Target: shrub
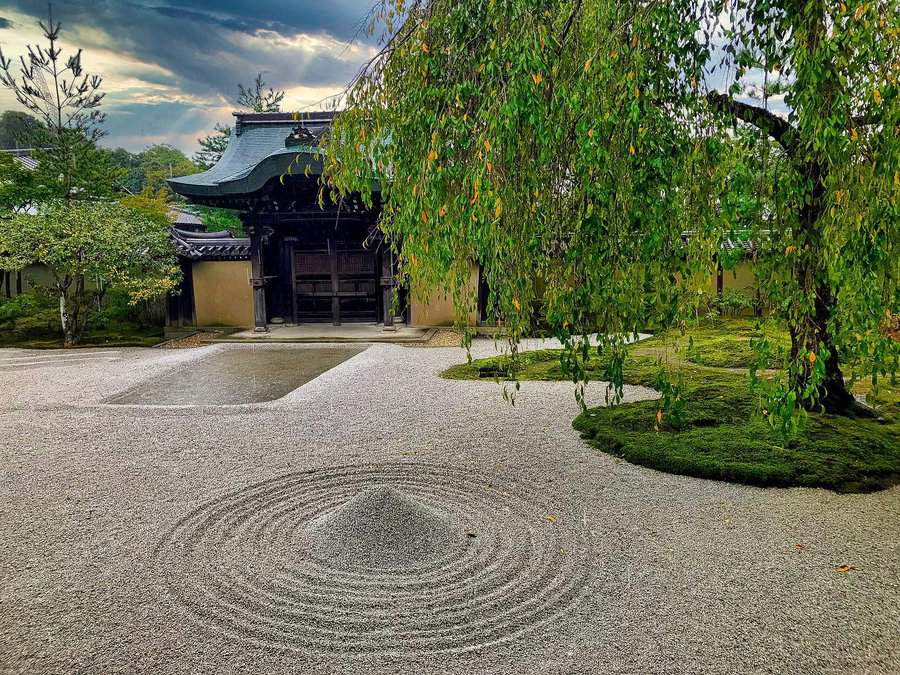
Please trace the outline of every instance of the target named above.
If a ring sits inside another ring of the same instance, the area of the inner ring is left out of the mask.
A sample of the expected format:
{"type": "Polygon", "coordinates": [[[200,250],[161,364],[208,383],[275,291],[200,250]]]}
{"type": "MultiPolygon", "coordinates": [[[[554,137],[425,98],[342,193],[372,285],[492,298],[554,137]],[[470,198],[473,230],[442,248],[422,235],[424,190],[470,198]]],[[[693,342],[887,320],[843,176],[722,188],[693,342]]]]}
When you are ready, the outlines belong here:
{"type": "Polygon", "coordinates": [[[59,322],[58,305],[45,289],[35,288],[30,291],[8,299],[0,299],[0,331],[3,335],[5,341],[13,341],[38,335],[59,334],[59,322]]]}
{"type": "Polygon", "coordinates": [[[0,325],[7,324],[12,322],[35,311],[37,307],[37,301],[33,294],[29,293],[23,293],[11,298],[0,298],[0,325]]]}
{"type": "Polygon", "coordinates": [[[726,288],[721,295],[717,297],[713,304],[720,315],[725,315],[733,317],[737,317],[754,309],[754,300],[747,293],[742,290],[730,288],[726,288]]]}

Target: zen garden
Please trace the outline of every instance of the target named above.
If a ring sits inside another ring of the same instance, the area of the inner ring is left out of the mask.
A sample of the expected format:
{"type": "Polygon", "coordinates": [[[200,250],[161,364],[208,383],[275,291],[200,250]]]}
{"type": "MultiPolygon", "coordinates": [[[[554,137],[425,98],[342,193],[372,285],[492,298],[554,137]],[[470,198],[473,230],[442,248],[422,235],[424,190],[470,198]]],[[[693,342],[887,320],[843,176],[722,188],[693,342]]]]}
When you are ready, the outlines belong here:
{"type": "Polygon", "coordinates": [[[893,0],[353,0],[340,3],[85,2],[0,0],[0,253],[0,673],[725,674],[900,674],[900,2],[893,0]]]}

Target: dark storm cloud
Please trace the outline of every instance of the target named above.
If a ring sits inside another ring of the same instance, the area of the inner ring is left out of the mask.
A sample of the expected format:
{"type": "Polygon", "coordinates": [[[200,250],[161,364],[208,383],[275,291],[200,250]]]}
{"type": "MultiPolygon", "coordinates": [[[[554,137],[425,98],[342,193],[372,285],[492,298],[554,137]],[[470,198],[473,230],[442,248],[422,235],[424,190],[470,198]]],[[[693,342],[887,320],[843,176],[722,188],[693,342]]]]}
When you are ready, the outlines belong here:
{"type": "MultiPolygon", "coordinates": [[[[238,81],[248,82],[259,71],[266,73],[271,84],[282,87],[344,83],[352,77],[358,64],[329,52],[313,53],[296,49],[289,61],[285,62],[289,48],[258,36],[258,31],[270,31],[287,39],[300,35],[326,36],[345,42],[357,36],[373,0],[334,0],[330,2],[257,0],[253,2],[224,0],[218,2],[181,0],[133,2],[118,0],[67,0],[54,5],[54,18],[63,23],[63,35],[70,37],[81,28],[99,28],[111,43],[83,45],[88,59],[90,47],[98,47],[126,53],[143,62],[159,65],[173,73],[192,94],[232,96],[238,81]]],[[[45,17],[47,4],[42,0],[7,0],[4,4],[39,19],[45,17]]]]}
{"type": "Polygon", "coordinates": [[[195,11],[176,7],[164,6],[152,8],[152,10],[164,16],[181,21],[195,22],[199,24],[206,24],[215,27],[240,32],[252,33],[255,29],[251,23],[236,18],[215,16],[210,14],[195,11]]]}
{"type": "MultiPolygon", "coordinates": [[[[364,58],[344,49],[344,44],[365,39],[361,31],[376,0],[135,0],[56,0],[53,6],[54,20],[62,22],[62,39],[85,50],[84,65],[93,73],[92,54],[102,50],[123,57],[113,72],[103,72],[108,89],[127,80],[127,88],[112,92],[103,103],[107,116],[105,144],[138,149],[149,143],[169,142],[191,152],[197,136],[205,135],[216,121],[230,123],[231,119],[218,119],[237,93],[237,83],[250,84],[258,71],[263,73],[268,84],[280,90],[304,86],[337,91],[353,77],[364,58]]],[[[0,10],[31,17],[30,21],[17,21],[16,29],[41,44],[37,21],[47,19],[47,0],[0,0],[0,10]]],[[[0,29],[11,27],[11,21],[0,17],[0,29]]],[[[290,109],[293,102],[287,99],[285,108],[290,109]]]]}
{"type": "Polygon", "coordinates": [[[111,136],[150,136],[154,137],[167,135],[178,136],[185,134],[193,134],[206,129],[203,125],[202,111],[198,111],[197,107],[190,103],[176,102],[162,102],[158,103],[117,104],[115,114],[108,117],[103,130],[111,136]]]}
{"type": "Polygon", "coordinates": [[[251,3],[244,0],[170,0],[162,3],[153,3],[156,8],[187,11],[208,17],[208,21],[227,21],[242,25],[248,30],[267,29],[285,33],[314,32],[324,32],[342,39],[351,39],[365,23],[366,17],[376,0],[332,0],[325,2],[318,0],[257,0],[251,3]]]}

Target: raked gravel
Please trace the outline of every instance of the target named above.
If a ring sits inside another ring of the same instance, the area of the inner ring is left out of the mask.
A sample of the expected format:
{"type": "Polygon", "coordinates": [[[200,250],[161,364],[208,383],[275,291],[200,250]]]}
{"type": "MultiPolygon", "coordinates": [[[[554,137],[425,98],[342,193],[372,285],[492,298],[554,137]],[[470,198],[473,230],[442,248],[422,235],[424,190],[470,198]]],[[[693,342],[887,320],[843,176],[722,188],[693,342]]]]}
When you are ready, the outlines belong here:
{"type": "MultiPolygon", "coordinates": [[[[0,673],[443,673],[900,673],[900,487],[870,495],[840,495],[820,489],[766,490],[659,473],[617,460],[587,447],[569,425],[578,411],[571,384],[527,382],[511,407],[493,382],[443,381],[437,373],[466,357],[460,348],[413,349],[376,344],[277,401],[253,405],[181,407],[104,405],[101,401],[220,350],[271,348],[267,346],[220,345],[192,350],[121,349],[113,353],[0,351],[0,403],[0,673]],[[382,537],[409,522],[413,531],[450,517],[447,535],[429,542],[416,570],[416,546],[386,551],[405,566],[400,572],[360,569],[386,553],[354,535],[373,526],[382,537]],[[388,514],[380,531],[371,515],[388,514]],[[344,556],[339,542],[354,541],[344,556]]],[[[494,353],[493,342],[476,341],[474,357],[494,353]]],[[[647,389],[629,387],[628,399],[653,396],[647,389]]],[[[588,401],[602,401],[600,384],[588,388],[588,401]]]]}

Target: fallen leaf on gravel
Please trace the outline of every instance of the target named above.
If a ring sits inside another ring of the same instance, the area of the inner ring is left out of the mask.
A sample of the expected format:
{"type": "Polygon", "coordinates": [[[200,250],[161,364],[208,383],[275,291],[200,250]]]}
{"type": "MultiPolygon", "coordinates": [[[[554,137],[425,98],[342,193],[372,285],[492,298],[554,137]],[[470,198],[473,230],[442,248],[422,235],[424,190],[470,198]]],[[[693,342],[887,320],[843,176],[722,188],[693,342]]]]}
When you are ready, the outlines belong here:
{"type": "Polygon", "coordinates": [[[797,551],[801,551],[806,549],[806,546],[802,544],[798,543],[794,545],[794,547],[797,551]]]}
{"type": "Polygon", "coordinates": [[[556,521],[556,516],[552,514],[547,514],[549,515],[545,516],[545,520],[546,520],[551,523],[555,523],[556,521]]]}
{"type": "Polygon", "coordinates": [[[854,570],[858,569],[851,565],[844,564],[835,568],[835,571],[841,573],[847,573],[851,571],[856,571],[854,570]]]}

